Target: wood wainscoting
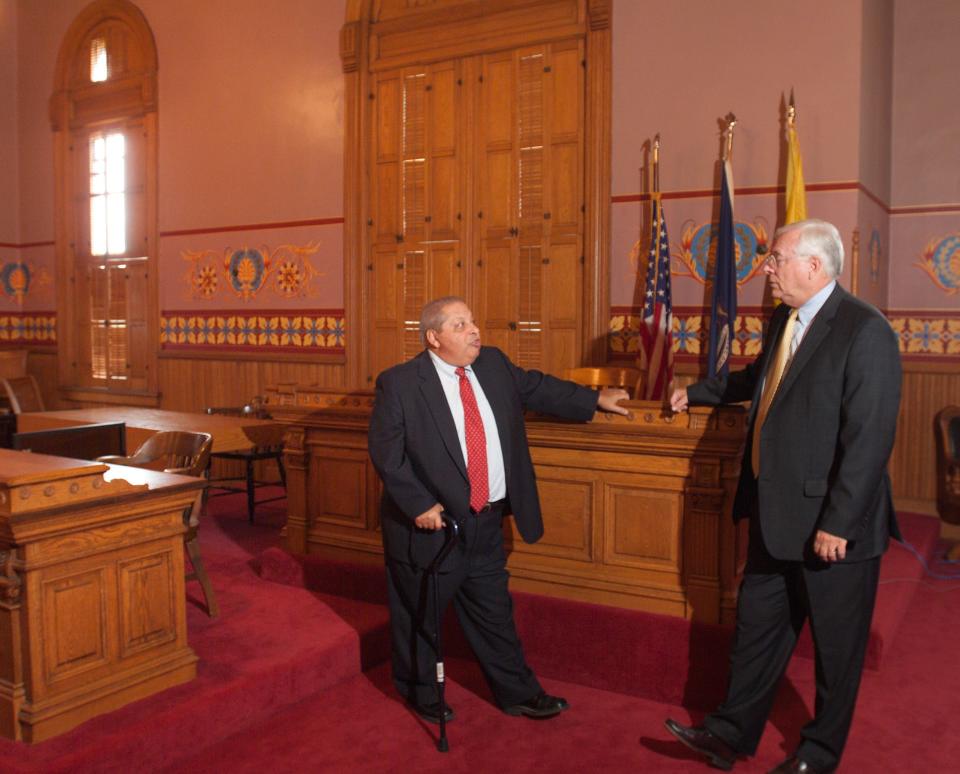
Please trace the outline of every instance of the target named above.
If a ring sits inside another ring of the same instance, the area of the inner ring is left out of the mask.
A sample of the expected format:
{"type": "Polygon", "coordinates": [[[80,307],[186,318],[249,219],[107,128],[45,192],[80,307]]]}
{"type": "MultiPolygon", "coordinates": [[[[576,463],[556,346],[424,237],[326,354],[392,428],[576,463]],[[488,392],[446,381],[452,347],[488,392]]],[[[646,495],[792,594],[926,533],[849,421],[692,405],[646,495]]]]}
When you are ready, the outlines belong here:
{"type": "MultiPolygon", "coordinates": [[[[676,416],[665,414],[659,402],[630,402],[631,418],[600,414],[590,423],[577,424],[532,415],[526,422],[531,452],[537,471],[546,535],[535,545],[523,544],[509,519],[505,528],[513,587],[550,595],[657,612],[709,622],[730,622],[734,619],[736,575],[744,544],[730,517],[746,417],[741,408],[698,409],[676,416]]],[[[351,393],[288,386],[267,391],[271,415],[289,425],[285,455],[288,479],[289,510],[286,537],[291,551],[366,560],[382,554],[378,515],[380,483],[367,454],[367,430],[374,397],[369,392],[351,393]]]]}

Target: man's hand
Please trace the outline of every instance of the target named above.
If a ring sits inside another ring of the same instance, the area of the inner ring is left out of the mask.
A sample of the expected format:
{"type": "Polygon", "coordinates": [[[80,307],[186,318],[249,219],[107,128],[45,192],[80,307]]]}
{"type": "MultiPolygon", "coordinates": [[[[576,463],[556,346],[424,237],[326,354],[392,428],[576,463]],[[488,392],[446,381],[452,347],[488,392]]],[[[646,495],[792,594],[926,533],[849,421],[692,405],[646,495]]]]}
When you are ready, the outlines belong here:
{"type": "Polygon", "coordinates": [[[442,505],[438,503],[428,510],[415,518],[415,523],[416,527],[433,531],[441,529],[443,525],[441,517],[441,513],[445,510],[442,505]]]}
{"type": "Polygon", "coordinates": [[[601,410],[626,416],[630,414],[628,409],[618,405],[619,401],[630,400],[629,393],[625,390],[621,388],[606,388],[600,391],[597,406],[601,410]]]}
{"type": "Polygon", "coordinates": [[[683,387],[674,390],[670,398],[670,405],[673,412],[678,413],[687,410],[689,404],[687,388],[683,387]]]}
{"type": "Polygon", "coordinates": [[[843,538],[833,535],[822,530],[818,530],[815,535],[813,546],[813,550],[818,557],[825,562],[835,562],[845,558],[847,540],[843,538]]]}

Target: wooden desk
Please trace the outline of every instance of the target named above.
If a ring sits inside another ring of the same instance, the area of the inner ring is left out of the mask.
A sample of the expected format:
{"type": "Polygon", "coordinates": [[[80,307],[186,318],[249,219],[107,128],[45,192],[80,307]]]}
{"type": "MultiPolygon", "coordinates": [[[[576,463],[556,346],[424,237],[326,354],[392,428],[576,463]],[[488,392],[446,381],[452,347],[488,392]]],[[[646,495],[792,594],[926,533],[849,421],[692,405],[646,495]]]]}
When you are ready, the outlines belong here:
{"type": "Polygon", "coordinates": [[[147,438],[159,431],[176,431],[207,432],[213,436],[213,452],[240,451],[253,447],[279,444],[283,437],[284,427],[280,422],[247,417],[171,411],[139,407],[112,406],[108,407],[25,413],[18,416],[18,431],[23,432],[74,425],[118,421],[126,422],[128,453],[132,454],[147,438]]]}
{"type": "MultiPolygon", "coordinates": [[[[544,539],[534,545],[524,544],[509,519],[505,527],[512,587],[546,594],[679,616],[707,622],[732,622],[735,616],[737,569],[744,544],[730,517],[745,429],[745,413],[740,407],[696,408],[680,415],[665,414],[660,403],[632,401],[633,418],[602,414],[583,424],[527,417],[527,432],[537,476],[545,527],[544,539]]],[[[382,551],[378,513],[381,484],[367,454],[367,432],[374,395],[286,386],[266,391],[271,416],[288,424],[284,457],[288,483],[287,546],[293,551],[372,561],[382,551]]]]}
{"type": "Polygon", "coordinates": [[[0,449],[0,735],[32,743],[63,733],[81,722],[195,677],[197,658],[187,644],[182,513],[205,483],[202,479],[0,449]]]}

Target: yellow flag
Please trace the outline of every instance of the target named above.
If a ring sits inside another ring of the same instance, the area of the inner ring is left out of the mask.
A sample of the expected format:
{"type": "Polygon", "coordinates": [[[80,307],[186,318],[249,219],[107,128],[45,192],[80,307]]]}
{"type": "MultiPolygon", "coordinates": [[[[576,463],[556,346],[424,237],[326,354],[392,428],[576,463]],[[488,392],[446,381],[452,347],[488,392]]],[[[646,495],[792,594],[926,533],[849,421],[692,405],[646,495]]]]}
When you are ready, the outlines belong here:
{"type": "Polygon", "coordinates": [[[787,128],[788,158],[786,177],[786,207],[784,224],[788,224],[807,219],[807,214],[801,152],[795,126],[791,124],[787,128]]]}

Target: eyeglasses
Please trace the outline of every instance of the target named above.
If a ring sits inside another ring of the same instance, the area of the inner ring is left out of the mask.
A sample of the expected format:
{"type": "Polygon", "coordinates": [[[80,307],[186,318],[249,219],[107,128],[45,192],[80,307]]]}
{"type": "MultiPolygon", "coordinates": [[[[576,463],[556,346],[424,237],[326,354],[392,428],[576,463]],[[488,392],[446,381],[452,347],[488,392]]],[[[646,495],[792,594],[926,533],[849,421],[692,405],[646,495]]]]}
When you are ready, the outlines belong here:
{"type": "Polygon", "coordinates": [[[786,263],[795,258],[800,258],[807,259],[809,256],[785,256],[776,251],[771,251],[769,255],[762,260],[762,266],[769,266],[778,269],[783,267],[786,263]]]}

